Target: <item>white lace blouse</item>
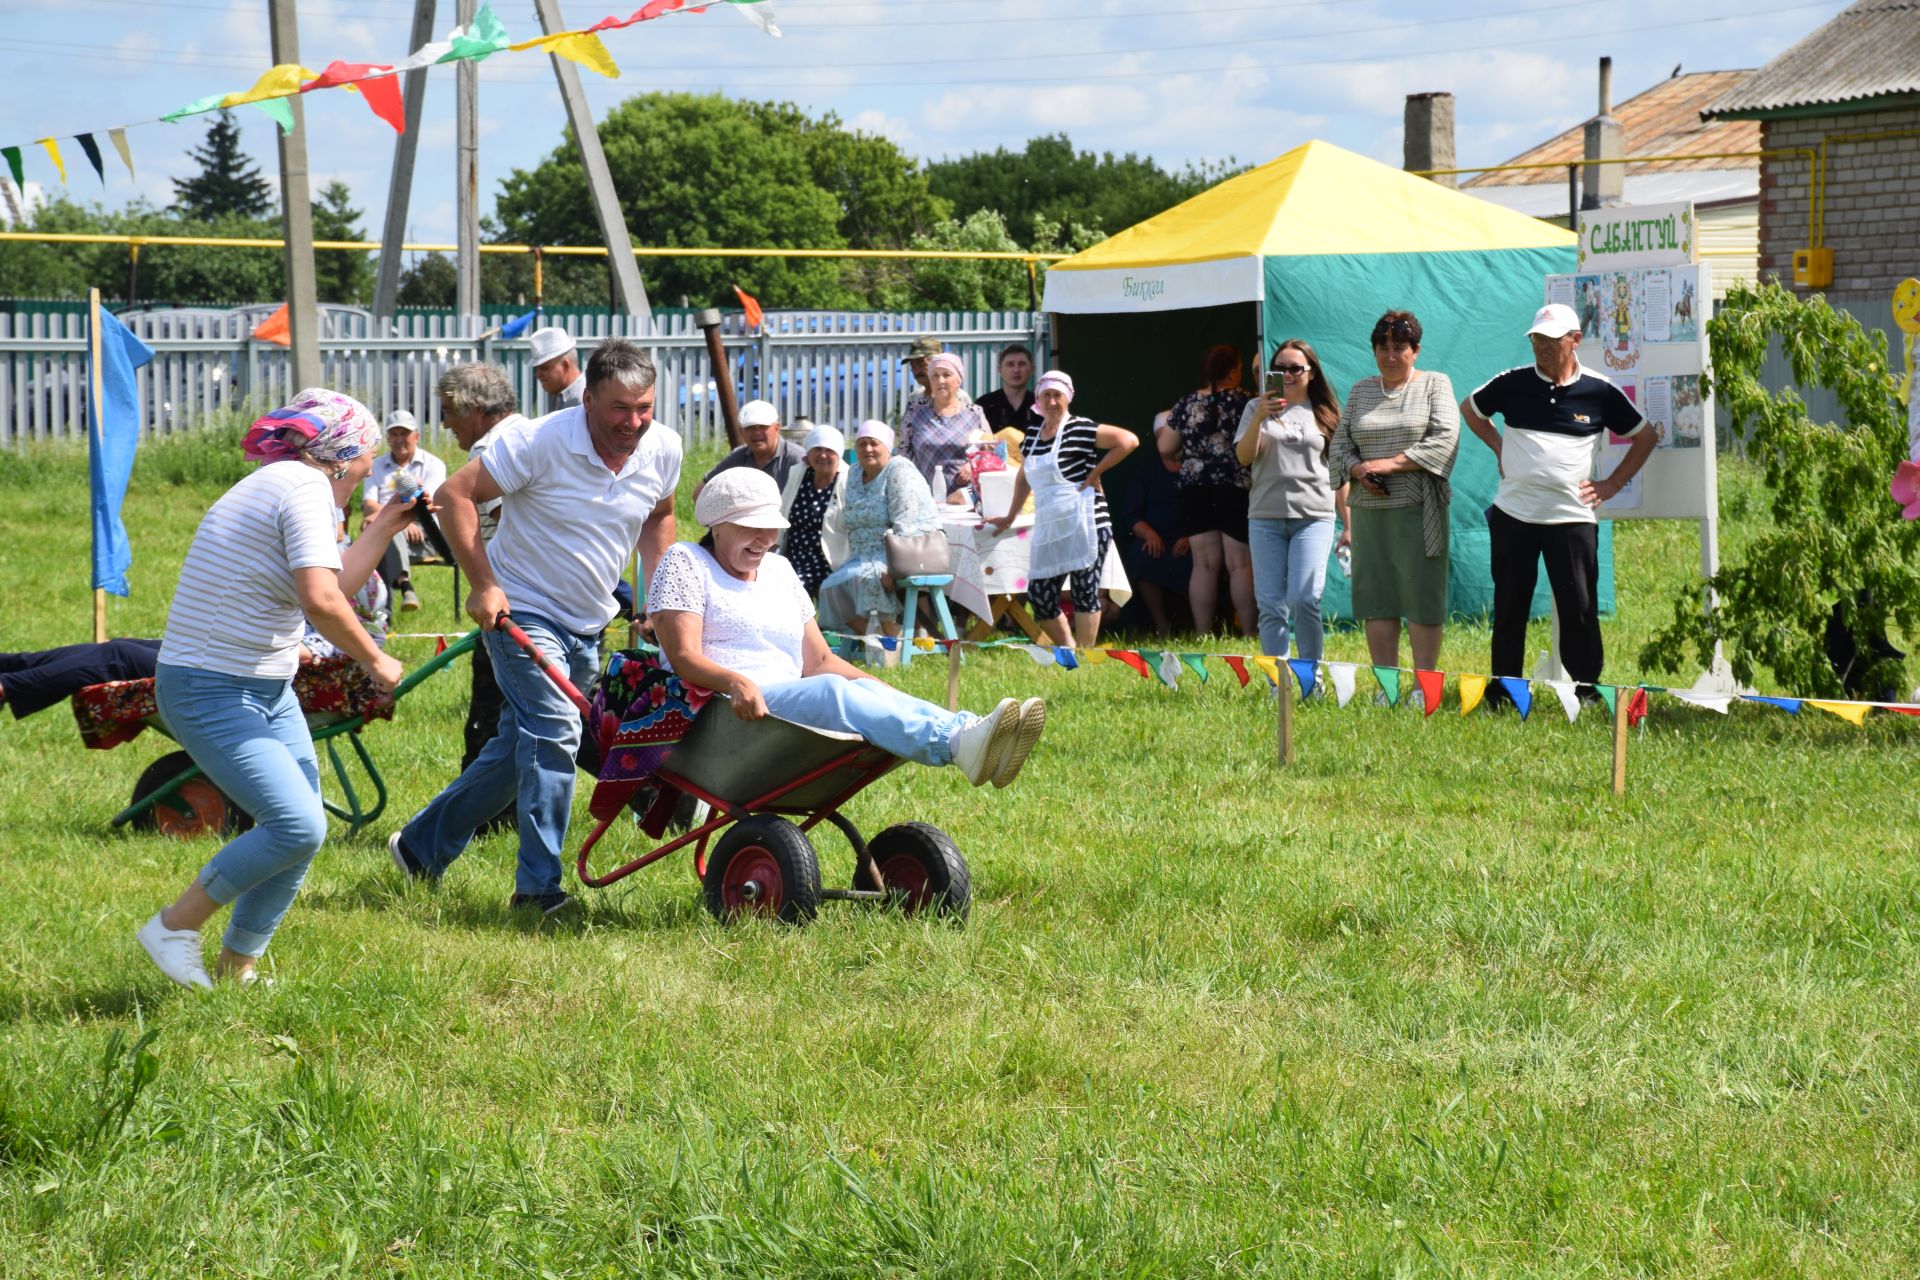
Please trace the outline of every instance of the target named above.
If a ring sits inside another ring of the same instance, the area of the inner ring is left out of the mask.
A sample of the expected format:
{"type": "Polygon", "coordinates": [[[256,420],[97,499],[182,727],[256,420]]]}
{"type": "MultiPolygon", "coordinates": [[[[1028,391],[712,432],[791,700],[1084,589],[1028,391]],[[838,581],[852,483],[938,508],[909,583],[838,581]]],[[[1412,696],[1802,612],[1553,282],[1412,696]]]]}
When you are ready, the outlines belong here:
{"type": "Polygon", "coordinates": [[[728,573],[711,553],[695,543],[675,543],[662,557],[649,586],[648,612],[690,612],[702,616],[702,651],[708,659],[763,686],[801,679],[803,671],[803,637],[815,608],[788,559],[773,553],[764,557],[754,581],[741,580],[728,573]]]}

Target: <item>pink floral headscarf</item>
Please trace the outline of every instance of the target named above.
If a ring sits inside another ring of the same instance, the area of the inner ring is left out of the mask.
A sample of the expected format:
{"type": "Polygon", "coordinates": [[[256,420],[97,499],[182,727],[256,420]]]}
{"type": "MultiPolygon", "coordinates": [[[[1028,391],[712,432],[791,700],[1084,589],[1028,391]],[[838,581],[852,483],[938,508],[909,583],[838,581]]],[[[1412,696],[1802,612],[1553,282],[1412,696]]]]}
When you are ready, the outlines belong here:
{"type": "Polygon", "coordinates": [[[321,463],[345,463],[377,449],[381,436],[378,420],[367,407],[350,397],[321,387],[302,390],[290,403],[256,420],[242,442],[243,454],[260,465],[305,457],[321,463]]]}

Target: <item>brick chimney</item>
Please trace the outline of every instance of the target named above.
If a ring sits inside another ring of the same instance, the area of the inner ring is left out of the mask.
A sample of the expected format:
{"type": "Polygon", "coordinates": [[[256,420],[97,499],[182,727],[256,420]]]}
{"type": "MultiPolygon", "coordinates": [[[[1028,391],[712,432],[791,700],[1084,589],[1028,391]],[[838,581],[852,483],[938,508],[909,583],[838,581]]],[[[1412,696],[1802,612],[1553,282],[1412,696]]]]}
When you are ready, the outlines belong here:
{"type": "MultiPolygon", "coordinates": [[[[1583,157],[1587,160],[1622,157],[1625,153],[1624,132],[1620,122],[1611,115],[1612,66],[1610,56],[1599,59],[1598,114],[1585,124],[1583,157]]],[[[1581,209],[1595,209],[1622,204],[1626,165],[1616,163],[1601,165],[1583,165],[1581,209]]]]}
{"type": "MultiPolygon", "coordinates": [[[[1445,92],[1407,94],[1404,111],[1403,169],[1411,172],[1455,168],[1455,104],[1453,94],[1445,92]]],[[[1442,175],[1431,179],[1444,186],[1456,187],[1459,180],[1457,175],[1442,175]]]]}

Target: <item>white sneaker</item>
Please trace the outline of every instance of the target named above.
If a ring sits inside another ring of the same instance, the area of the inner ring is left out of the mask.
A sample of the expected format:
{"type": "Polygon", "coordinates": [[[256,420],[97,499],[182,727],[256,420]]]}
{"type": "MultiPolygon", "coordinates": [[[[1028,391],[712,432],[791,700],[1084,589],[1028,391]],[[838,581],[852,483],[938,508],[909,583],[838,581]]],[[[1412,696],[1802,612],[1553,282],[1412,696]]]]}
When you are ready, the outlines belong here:
{"type": "Polygon", "coordinates": [[[211,989],[213,984],[204,968],[201,946],[201,936],[197,930],[170,930],[163,925],[160,912],[156,912],[137,932],[137,939],[162,972],[177,984],[191,988],[211,989]]]}
{"type": "Polygon", "coordinates": [[[1005,755],[994,772],[992,780],[995,788],[1004,788],[1016,778],[1030,752],[1041,736],[1046,722],[1046,707],[1043,698],[1035,697],[1024,700],[1019,709],[1019,727],[1011,742],[1005,755]]]}
{"type": "Polygon", "coordinates": [[[1010,697],[1001,701],[992,712],[968,725],[956,734],[953,742],[952,763],[961,770],[971,785],[979,786],[993,780],[1021,726],[1020,704],[1010,697]]]}

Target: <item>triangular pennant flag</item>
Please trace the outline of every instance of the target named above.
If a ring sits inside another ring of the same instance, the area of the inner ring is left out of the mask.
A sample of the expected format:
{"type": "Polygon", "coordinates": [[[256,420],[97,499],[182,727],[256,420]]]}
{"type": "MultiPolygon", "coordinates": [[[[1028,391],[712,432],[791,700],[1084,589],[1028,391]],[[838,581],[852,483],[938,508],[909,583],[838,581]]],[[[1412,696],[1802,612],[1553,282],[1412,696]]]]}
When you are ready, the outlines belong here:
{"type": "Polygon", "coordinates": [[[760,302],[735,284],[733,289],[743,305],[745,322],[749,328],[759,328],[764,322],[764,312],[760,302]]]}
{"type": "Polygon", "coordinates": [[[1222,655],[1222,660],[1236,676],[1240,687],[1246,687],[1250,678],[1247,670],[1245,657],[1238,655],[1222,655]]]}
{"type": "Polygon", "coordinates": [[[1910,716],[1920,716],[1920,704],[1882,704],[1885,710],[1895,713],[1910,716]]]}
{"type": "Polygon", "coordinates": [[[936,642],[934,638],[921,636],[913,637],[913,646],[919,651],[930,652],[936,648],[936,642]]]}
{"type": "Polygon", "coordinates": [[[1147,663],[1141,655],[1135,651],[1120,649],[1108,649],[1104,651],[1108,657],[1123,662],[1134,670],[1144,678],[1150,678],[1152,673],[1147,663]]]}
{"type": "Polygon", "coordinates": [[[1059,666],[1069,670],[1077,669],[1079,665],[1074,649],[1070,647],[1059,647],[1054,652],[1055,660],[1059,666]]]}
{"type": "Polygon", "coordinates": [[[278,309],[253,330],[252,337],[256,340],[271,342],[283,346],[290,346],[290,313],[288,304],[283,303],[278,309]]]}
{"type": "Polygon", "coordinates": [[[878,637],[881,647],[888,652],[893,652],[898,650],[900,642],[900,638],[893,636],[882,635],[878,637]]]}
{"type": "Polygon", "coordinates": [[[226,108],[290,96],[300,92],[304,84],[316,78],[316,73],[298,64],[278,64],[261,75],[251,90],[226,94],[217,105],[222,108],[226,108]]]}
{"type": "Polygon", "coordinates": [[[1806,704],[1843,719],[1856,726],[1862,725],[1866,716],[1871,708],[1871,704],[1860,702],[1817,700],[1809,700],[1806,704]]]}
{"type": "Polygon", "coordinates": [[[1615,715],[1617,704],[1617,691],[1616,686],[1603,684],[1599,684],[1594,686],[1606,709],[1610,718],[1615,715]]]}
{"type": "Polygon", "coordinates": [[[1385,697],[1388,707],[1396,706],[1399,700],[1400,686],[1400,672],[1397,668],[1375,665],[1371,669],[1385,697]]]}
{"type": "Polygon", "coordinates": [[[1335,689],[1337,706],[1344,708],[1354,696],[1357,671],[1357,664],[1338,662],[1328,662],[1327,669],[1335,689]]]}
{"type": "Polygon", "coordinates": [[[470,24],[464,29],[457,28],[450,38],[448,51],[436,60],[440,63],[483,59],[510,47],[511,42],[503,25],[487,3],[482,3],[470,24]]]}
{"type": "Polygon", "coordinates": [[[1577,722],[1580,709],[1580,703],[1576,683],[1569,681],[1551,681],[1547,682],[1559,700],[1570,723],[1577,722]]]}
{"type": "Polygon", "coordinates": [[[1078,651],[1077,657],[1078,663],[1083,666],[1090,666],[1103,664],[1109,660],[1107,651],[1095,648],[1078,651]]]}
{"type": "Polygon", "coordinates": [[[339,86],[358,92],[374,114],[399,133],[404,131],[404,108],[399,79],[388,64],[355,64],[335,60],[317,77],[301,85],[301,93],[339,86]]]}
{"type": "Polygon", "coordinates": [[[38,140],[38,145],[42,146],[47,152],[60,177],[62,184],[66,183],[67,179],[66,171],[59,147],[56,139],[49,137],[38,140]]]}
{"type": "Polygon", "coordinates": [[[1431,716],[1439,709],[1444,695],[1444,673],[1439,671],[1417,669],[1415,673],[1424,706],[1424,715],[1431,716]]]}
{"type": "Polygon", "coordinates": [[[1155,666],[1156,673],[1167,687],[1177,689],[1181,666],[1179,655],[1172,651],[1160,651],[1155,666]]]}
{"type": "Polygon", "coordinates": [[[552,34],[515,44],[509,47],[515,50],[538,48],[552,55],[578,64],[609,78],[619,79],[619,69],[599,36],[588,31],[572,31],[552,34]]]}
{"type": "Polygon", "coordinates": [[[1803,700],[1790,698],[1774,697],[1759,695],[1742,695],[1744,700],[1752,701],[1775,706],[1791,714],[1798,714],[1803,700]]]}
{"type": "Polygon", "coordinates": [[[1197,674],[1203,683],[1207,682],[1209,678],[1205,663],[1205,655],[1200,653],[1184,653],[1179,656],[1183,663],[1197,674]]]}
{"type": "Polygon", "coordinates": [[[76,139],[104,187],[104,168],[102,156],[96,141],[91,133],[76,134],[76,139]]]}
{"type": "Polygon", "coordinates": [[[1313,694],[1317,681],[1318,664],[1314,660],[1300,659],[1290,659],[1288,663],[1296,678],[1303,698],[1310,698],[1313,694]]]}
{"type": "Polygon", "coordinates": [[[1693,691],[1668,689],[1672,696],[1692,705],[1724,715],[1728,714],[1729,706],[1735,695],[1727,693],[1702,693],[1693,691]]]}
{"type": "Polygon", "coordinates": [[[1634,689],[1628,701],[1627,719],[1629,728],[1636,726],[1647,716],[1650,704],[1648,690],[1642,686],[1634,689]]]}
{"type": "Polygon", "coordinates": [[[276,97],[256,101],[252,104],[274,121],[280,128],[283,134],[291,134],[295,127],[292,105],[285,97],[276,97]]]}
{"type": "Polygon", "coordinates": [[[1026,644],[1021,646],[1024,651],[1036,665],[1047,666],[1055,665],[1054,649],[1036,644],[1026,644]]]}
{"type": "Polygon", "coordinates": [[[217,109],[228,95],[224,93],[215,93],[196,100],[163,115],[160,120],[167,122],[174,122],[187,116],[199,114],[217,109]]]}
{"type": "Polygon", "coordinates": [[[22,153],[20,148],[15,146],[0,147],[0,155],[4,157],[16,188],[21,189],[24,195],[24,179],[22,153]]]}
{"type": "Polygon", "coordinates": [[[1523,721],[1528,717],[1532,701],[1529,681],[1521,678],[1499,677],[1498,683],[1512,701],[1523,721]]]}
{"type": "Polygon", "coordinates": [[[126,138],[124,129],[117,128],[109,130],[109,138],[126,167],[130,177],[137,177],[126,138]]]}
{"type": "Polygon", "coordinates": [[[1464,674],[1458,676],[1457,680],[1460,696],[1460,711],[1463,716],[1471,713],[1482,702],[1489,678],[1481,675],[1464,674]]]}
{"type": "Polygon", "coordinates": [[[511,340],[521,338],[533,324],[539,315],[539,308],[528,312],[507,321],[501,326],[499,337],[506,340],[511,340]]]}
{"type": "Polygon", "coordinates": [[[445,652],[448,646],[445,635],[442,634],[437,637],[435,652],[436,656],[445,652]]]}
{"type": "Polygon", "coordinates": [[[1268,680],[1271,687],[1278,687],[1279,679],[1277,659],[1266,656],[1258,656],[1253,658],[1253,662],[1268,680]]]}
{"type": "Polygon", "coordinates": [[[775,20],[773,4],[768,0],[726,0],[734,9],[770,36],[777,38],[783,34],[775,20]]]}

